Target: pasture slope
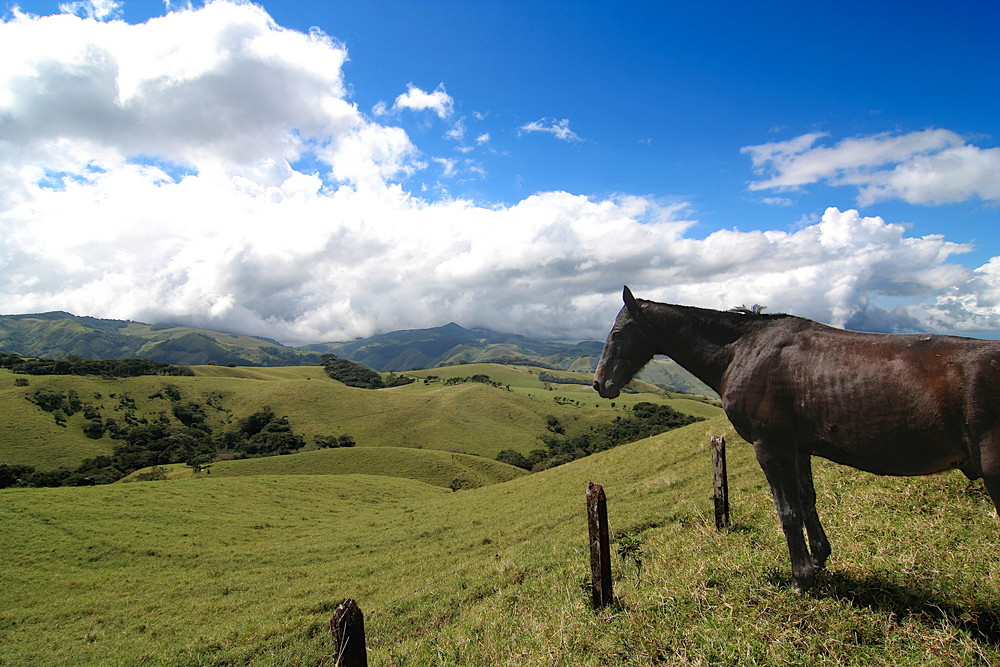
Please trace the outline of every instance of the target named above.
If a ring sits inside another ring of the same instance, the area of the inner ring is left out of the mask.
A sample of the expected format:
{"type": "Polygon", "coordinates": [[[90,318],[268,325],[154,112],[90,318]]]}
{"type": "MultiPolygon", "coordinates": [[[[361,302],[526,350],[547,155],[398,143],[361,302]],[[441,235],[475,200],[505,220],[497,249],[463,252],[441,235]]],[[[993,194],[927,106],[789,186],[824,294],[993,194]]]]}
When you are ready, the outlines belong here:
{"type": "Polygon", "coordinates": [[[1000,540],[989,499],[957,473],[914,479],[882,478],[816,461],[818,502],[835,549],[827,570],[807,596],[792,593],[786,551],[765,482],[748,446],[739,441],[724,418],[718,417],[534,474],[475,489],[454,492],[411,479],[369,475],[203,475],[198,478],[80,488],[0,490],[0,665],[332,665],[328,625],[332,610],[345,595],[357,599],[365,613],[372,666],[823,665],[987,665],[1000,663],[1000,540]],[[605,485],[612,529],[620,543],[633,546],[614,562],[617,604],[596,613],[590,609],[584,495],[588,480],[605,485]],[[727,435],[734,529],[717,533],[712,520],[709,436],[727,435]]]}
{"type": "MultiPolygon", "coordinates": [[[[196,366],[194,377],[142,377],[115,379],[87,376],[24,376],[0,369],[0,463],[30,465],[43,470],[64,466],[74,468],[87,458],[110,453],[116,442],[106,435],[95,441],[83,435],[84,415],[80,412],[69,416],[65,426],[57,425],[51,414],[24,399],[39,389],[75,393],[104,418],[125,419],[124,399],[128,401],[135,420],[165,418],[178,425],[171,413],[172,402],[161,391],[169,384],[176,388],[183,400],[205,405],[206,423],[218,432],[267,405],[279,415],[287,417],[295,433],[303,435],[310,445],[316,436],[350,434],[359,445],[426,448],[494,457],[503,449],[514,449],[526,454],[540,445],[537,437],[545,432],[547,415],[556,416],[571,434],[597,424],[606,424],[632,404],[642,400],[668,404],[680,411],[697,416],[713,416],[721,412],[717,407],[679,394],[670,398],[651,385],[636,383],[642,393],[624,395],[613,405],[599,399],[587,384],[545,384],[537,378],[542,369],[488,364],[471,364],[406,374],[422,379],[409,385],[375,391],[349,387],[327,377],[320,367],[260,367],[196,366]],[[473,382],[445,385],[445,379],[487,375],[500,387],[473,382]],[[28,386],[15,386],[17,379],[28,381],[28,386]]],[[[588,374],[559,373],[587,382],[588,374]]]]}
{"type": "MultiPolygon", "coordinates": [[[[417,480],[435,486],[450,488],[476,488],[510,480],[529,473],[525,470],[488,458],[437,450],[389,447],[351,447],[308,451],[290,455],[214,462],[203,471],[196,471],[185,464],[171,464],[161,467],[168,480],[187,479],[198,477],[225,477],[267,475],[328,475],[373,474],[417,480]]],[[[151,468],[144,468],[123,479],[123,483],[133,481],[151,468]]]]}

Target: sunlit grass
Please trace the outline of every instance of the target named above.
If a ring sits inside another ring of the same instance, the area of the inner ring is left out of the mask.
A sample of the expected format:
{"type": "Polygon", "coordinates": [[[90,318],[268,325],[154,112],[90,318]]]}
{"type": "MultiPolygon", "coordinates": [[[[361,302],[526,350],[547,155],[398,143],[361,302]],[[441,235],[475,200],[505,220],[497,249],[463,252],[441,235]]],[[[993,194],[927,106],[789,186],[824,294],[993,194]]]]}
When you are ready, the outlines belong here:
{"type": "Polygon", "coordinates": [[[788,558],[768,490],[748,446],[738,441],[725,420],[715,419],[508,482],[456,493],[410,480],[355,475],[226,477],[81,488],[0,491],[0,661],[9,664],[331,664],[328,624],[333,607],[345,596],[356,598],[366,614],[371,665],[586,665],[991,664],[1000,661],[1000,559],[996,520],[990,502],[958,473],[925,478],[885,479],[817,461],[819,503],[835,552],[809,595],[791,591],[788,558]],[[628,533],[642,545],[641,572],[633,559],[614,557],[616,605],[595,613],[589,603],[584,493],[588,479],[605,485],[613,533],[628,533]],[[708,435],[727,434],[734,528],[717,533],[712,518],[708,435]]]}
{"type": "Polygon", "coordinates": [[[327,377],[320,367],[267,368],[198,366],[194,377],[146,377],[118,379],[66,376],[22,376],[0,369],[0,463],[29,465],[48,470],[59,466],[76,467],[83,459],[110,453],[115,443],[109,436],[93,441],[82,434],[83,414],[71,415],[65,427],[57,425],[52,417],[23,398],[38,388],[61,391],[76,390],[83,401],[100,409],[102,417],[124,422],[125,410],[115,410],[123,394],[135,401],[135,418],[157,419],[161,413],[170,418],[171,404],[167,398],[153,398],[166,384],[177,386],[184,400],[211,405],[205,410],[208,425],[218,432],[267,405],[289,420],[295,432],[304,436],[308,445],[317,436],[352,435],[361,446],[416,447],[481,455],[492,459],[505,448],[527,453],[542,446],[538,437],[545,433],[547,415],[557,416],[570,434],[581,432],[594,425],[605,424],[641,399],[666,404],[695,416],[717,416],[721,411],[713,406],[683,398],[668,398],[662,393],[627,394],[614,406],[600,399],[588,385],[554,385],[555,391],[545,391],[536,369],[485,364],[471,364],[415,373],[419,376],[438,374],[439,378],[485,374],[504,385],[501,389],[474,382],[451,386],[419,380],[411,385],[376,391],[348,387],[327,377]],[[26,387],[15,386],[15,378],[29,381],[26,387]]]}
{"type": "MultiPolygon", "coordinates": [[[[381,476],[402,477],[441,487],[475,488],[513,479],[529,473],[524,470],[488,458],[435,450],[387,447],[350,447],[318,450],[287,455],[215,462],[205,470],[196,471],[183,463],[159,466],[168,480],[197,478],[207,480],[222,477],[244,476],[377,474],[381,476]]],[[[151,471],[148,467],[131,475],[123,481],[129,481],[151,471]]]]}

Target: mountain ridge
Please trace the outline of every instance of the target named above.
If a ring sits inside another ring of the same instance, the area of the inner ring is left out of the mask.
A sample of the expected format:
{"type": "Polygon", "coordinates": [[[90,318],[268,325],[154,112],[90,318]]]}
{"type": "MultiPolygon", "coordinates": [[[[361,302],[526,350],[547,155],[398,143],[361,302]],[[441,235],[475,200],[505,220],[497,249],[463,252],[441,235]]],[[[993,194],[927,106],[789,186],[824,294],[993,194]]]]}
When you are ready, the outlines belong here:
{"type": "MultiPolygon", "coordinates": [[[[176,365],[297,366],[321,364],[322,354],[333,354],[381,372],[398,372],[466,363],[492,363],[535,366],[560,370],[592,371],[604,346],[599,341],[583,341],[575,344],[535,340],[519,334],[496,332],[484,329],[468,329],[454,322],[437,327],[394,331],[351,341],[317,343],[293,347],[265,337],[221,332],[166,323],[149,324],[130,320],[118,320],[74,315],[63,310],[33,314],[0,315],[0,352],[54,359],[76,356],[85,359],[117,359],[135,357],[176,365]]],[[[711,395],[711,390],[670,360],[653,360],[640,375],[642,379],[678,391],[711,395]]]]}

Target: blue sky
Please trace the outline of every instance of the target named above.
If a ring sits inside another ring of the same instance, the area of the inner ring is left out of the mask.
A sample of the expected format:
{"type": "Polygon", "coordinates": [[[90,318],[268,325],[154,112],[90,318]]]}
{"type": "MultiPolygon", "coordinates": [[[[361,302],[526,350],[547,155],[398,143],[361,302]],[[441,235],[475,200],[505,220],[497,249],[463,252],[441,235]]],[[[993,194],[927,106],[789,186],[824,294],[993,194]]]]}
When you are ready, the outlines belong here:
{"type": "MultiPolygon", "coordinates": [[[[268,9],[281,24],[304,29],[317,24],[346,43],[352,59],[344,69],[362,109],[392,97],[411,83],[429,91],[443,83],[472,134],[488,132],[500,155],[478,155],[490,177],[452,188],[454,193],[513,203],[534,192],[561,189],[600,197],[619,192],[683,199],[697,208],[703,234],[719,227],[786,228],[828,206],[856,207],[856,191],[851,188],[811,188],[793,198],[798,205],[783,211],[760,203],[765,195],[746,192],[752,165],[739,148],[816,132],[829,133],[828,144],[850,137],[944,128],[997,147],[1000,69],[1000,7],[994,3],[870,2],[361,2],[278,3],[268,9]],[[517,128],[539,119],[566,120],[580,142],[553,142],[550,135],[524,136],[517,128]]],[[[996,207],[973,201],[959,207],[901,207],[890,201],[864,212],[908,221],[916,234],[946,233],[955,241],[988,240],[980,230],[1000,221],[996,207]]],[[[447,154],[438,125],[408,128],[421,147],[447,154]]],[[[971,265],[990,256],[985,250],[967,259],[971,265]]]]}
{"type": "Polygon", "coordinates": [[[20,64],[0,85],[0,147],[14,168],[0,184],[9,194],[0,225],[11,231],[0,301],[3,313],[59,308],[96,316],[178,320],[305,343],[450,322],[557,338],[598,337],[619,305],[620,284],[627,281],[639,296],[720,308],[750,301],[854,329],[993,333],[1000,329],[1000,42],[1000,5],[990,2],[491,2],[315,1],[181,8],[185,21],[168,21],[160,2],[23,2],[4,11],[8,56],[20,64]],[[96,233],[45,248],[44,237],[63,226],[69,209],[96,233]],[[236,46],[217,47],[235,33],[255,36],[236,46]]]}

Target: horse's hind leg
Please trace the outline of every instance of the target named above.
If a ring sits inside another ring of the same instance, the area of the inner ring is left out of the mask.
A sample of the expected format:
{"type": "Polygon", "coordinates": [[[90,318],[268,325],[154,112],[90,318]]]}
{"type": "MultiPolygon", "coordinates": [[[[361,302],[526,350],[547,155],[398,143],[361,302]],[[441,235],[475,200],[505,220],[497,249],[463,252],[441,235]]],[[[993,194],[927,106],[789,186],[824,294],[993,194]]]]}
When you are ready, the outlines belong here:
{"type": "Polygon", "coordinates": [[[1000,516],[1000,429],[996,429],[993,433],[981,439],[979,444],[981,473],[987,490],[999,516],[1000,516]]]}
{"type": "Polygon", "coordinates": [[[785,535],[790,557],[795,588],[799,592],[803,592],[810,588],[815,578],[815,565],[806,546],[803,534],[804,516],[801,498],[797,457],[793,451],[776,450],[757,439],[753,445],[757,459],[770,485],[782,529],[785,535]]]}
{"type": "Polygon", "coordinates": [[[822,526],[815,507],[816,497],[813,481],[810,454],[799,452],[797,460],[800,498],[803,514],[803,518],[808,536],[810,550],[815,568],[820,569],[825,568],[825,563],[831,552],[831,548],[828,539],[822,526]]]}

